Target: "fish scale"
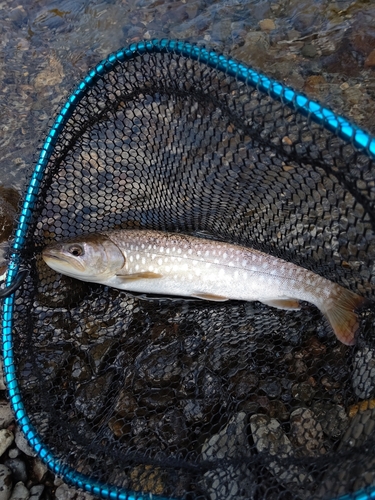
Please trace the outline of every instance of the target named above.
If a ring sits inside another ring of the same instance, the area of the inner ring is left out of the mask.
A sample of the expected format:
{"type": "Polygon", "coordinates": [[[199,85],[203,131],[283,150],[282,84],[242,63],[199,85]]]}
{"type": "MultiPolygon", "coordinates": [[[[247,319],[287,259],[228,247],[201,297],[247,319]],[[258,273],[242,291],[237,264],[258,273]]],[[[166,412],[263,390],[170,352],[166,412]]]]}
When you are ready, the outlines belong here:
{"type": "Polygon", "coordinates": [[[267,305],[284,309],[299,309],[299,300],[314,304],[328,319],[337,337],[345,344],[353,345],[358,326],[356,310],[365,302],[362,297],[306,269],[254,249],[188,235],[150,230],[124,230],[85,234],[72,240],[51,245],[43,251],[43,258],[52,269],[80,280],[99,283],[128,291],[192,297],[215,301],[235,300],[260,301],[267,305]]]}

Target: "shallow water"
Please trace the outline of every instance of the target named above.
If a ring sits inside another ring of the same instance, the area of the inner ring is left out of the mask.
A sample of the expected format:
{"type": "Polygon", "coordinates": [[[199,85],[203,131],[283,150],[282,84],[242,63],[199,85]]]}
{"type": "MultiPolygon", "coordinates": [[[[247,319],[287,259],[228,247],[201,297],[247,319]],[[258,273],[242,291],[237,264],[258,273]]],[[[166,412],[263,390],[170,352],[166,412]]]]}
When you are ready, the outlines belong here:
{"type": "Polygon", "coordinates": [[[375,132],[373,117],[375,106],[375,5],[365,0],[352,1],[302,0],[275,1],[239,0],[119,0],[107,1],[93,0],[36,1],[24,2],[8,0],[0,3],[0,44],[2,57],[0,63],[0,181],[21,191],[26,179],[28,168],[33,166],[38,148],[59,108],[71,90],[87,71],[110,53],[132,42],[157,37],[177,38],[197,42],[203,40],[211,47],[229,54],[296,88],[321,101],[366,129],[375,132]]]}

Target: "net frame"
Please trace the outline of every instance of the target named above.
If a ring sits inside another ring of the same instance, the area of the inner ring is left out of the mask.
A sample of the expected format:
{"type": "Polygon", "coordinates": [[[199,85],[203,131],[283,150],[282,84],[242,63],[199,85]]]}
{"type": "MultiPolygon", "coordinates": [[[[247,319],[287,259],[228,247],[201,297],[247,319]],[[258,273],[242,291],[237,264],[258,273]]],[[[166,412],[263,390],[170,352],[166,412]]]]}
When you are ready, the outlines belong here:
{"type": "MultiPolygon", "coordinates": [[[[351,145],[363,154],[375,160],[375,138],[327,108],[288,87],[260,73],[244,64],[200,46],[185,42],[164,39],[144,41],[135,43],[110,55],[87,74],[70,96],[58,115],[44,142],[36,165],[27,188],[10,253],[6,283],[7,288],[13,284],[20,272],[20,254],[25,244],[25,240],[44,171],[53,151],[58,137],[77,105],[89,89],[95,85],[98,79],[113,69],[119,64],[144,54],[168,52],[196,60],[244,83],[271,97],[318,124],[351,145]]],[[[14,301],[14,291],[11,296],[5,297],[3,305],[2,334],[4,367],[4,374],[11,404],[17,422],[33,450],[48,467],[51,471],[62,477],[64,481],[98,497],[123,500],[150,498],[148,494],[122,489],[109,484],[104,484],[80,473],[56,458],[46,446],[31,423],[24,406],[16,374],[13,344],[12,322],[14,301]]],[[[375,486],[344,496],[340,500],[366,500],[375,497],[375,486]]],[[[166,497],[154,496],[161,500],[166,497]]]]}

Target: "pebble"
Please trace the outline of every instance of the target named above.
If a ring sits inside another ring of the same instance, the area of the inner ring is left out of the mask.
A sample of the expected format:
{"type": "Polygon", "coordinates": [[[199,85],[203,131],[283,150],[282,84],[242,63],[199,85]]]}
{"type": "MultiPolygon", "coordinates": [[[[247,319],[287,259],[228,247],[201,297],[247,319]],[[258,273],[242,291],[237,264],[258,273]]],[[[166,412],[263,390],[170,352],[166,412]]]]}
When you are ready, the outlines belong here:
{"type": "Polygon", "coordinates": [[[0,464],[0,500],[8,500],[10,496],[12,489],[12,473],[10,469],[5,465],[4,464],[0,464]]]}
{"type": "Polygon", "coordinates": [[[312,58],[316,56],[317,54],[317,50],[315,46],[309,43],[308,43],[304,45],[301,51],[302,55],[305,57],[312,58]]]}
{"type": "Polygon", "coordinates": [[[7,449],[12,443],[14,439],[14,434],[10,431],[6,429],[1,429],[0,432],[0,456],[2,456],[7,449]]]}
{"type": "Polygon", "coordinates": [[[358,397],[362,399],[368,399],[375,395],[375,350],[366,347],[362,350],[358,351],[355,357],[352,381],[353,390],[358,397]]]}
{"type": "Polygon", "coordinates": [[[33,473],[37,481],[42,481],[42,480],[46,473],[48,469],[46,465],[38,458],[36,458],[34,462],[33,469],[33,473]]]}
{"type": "Polygon", "coordinates": [[[73,488],[69,488],[68,484],[63,483],[56,489],[55,494],[56,500],[94,500],[93,496],[85,492],[81,491],[77,491],[77,490],[73,488]]]}
{"type": "Polygon", "coordinates": [[[258,22],[261,30],[264,31],[271,31],[275,29],[276,27],[275,22],[271,19],[264,19],[258,22]]]}
{"type": "Polygon", "coordinates": [[[36,453],[32,450],[27,441],[27,440],[19,428],[17,428],[15,434],[15,442],[17,446],[22,452],[31,457],[35,457],[36,453]]]}
{"type": "MultiPolygon", "coordinates": [[[[218,467],[217,469],[206,472],[201,483],[202,487],[206,490],[210,500],[215,500],[238,499],[245,498],[250,499],[254,497],[255,480],[253,474],[245,464],[231,465],[224,468],[218,467]]],[[[247,434],[247,416],[245,412],[239,412],[231,418],[228,424],[218,433],[214,435],[203,444],[202,451],[202,456],[203,460],[232,459],[240,460],[251,455],[247,434]]]]}
{"type": "Polygon", "coordinates": [[[316,419],[314,414],[310,409],[304,408],[299,408],[291,413],[290,420],[290,424],[291,428],[290,433],[293,444],[301,450],[304,455],[313,456],[320,455],[323,451],[323,430],[321,424],[316,419]]]}
{"type": "Polygon", "coordinates": [[[8,454],[9,458],[14,459],[12,458],[17,458],[19,456],[20,452],[18,448],[11,448],[8,452],[8,454]]]}
{"type": "Polygon", "coordinates": [[[10,500],[28,500],[28,499],[30,495],[29,490],[27,489],[22,481],[18,481],[14,487],[14,488],[10,497],[10,500]]]}
{"type": "Polygon", "coordinates": [[[14,416],[9,403],[6,401],[0,401],[0,429],[4,429],[8,427],[13,421],[14,420],[14,416]]]}
{"type": "Polygon", "coordinates": [[[16,459],[12,459],[6,460],[5,465],[6,465],[12,470],[13,478],[14,481],[19,482],[19,481],[25,483],[27,482],[27,474],[26,465],[24,461],[18,458],[14,458],[16,459]]]}
{"type": "Polygon", "coordinates": [[[278,458],[285,459],[289,457],[294,457],[294,450],[291,442],[283,430],[280,423],[277,420],[262,414],[255,414],[250,417],[250,422],[254,443],[259,453],[265,452],[272,456],[275,456],[275,461],[268,462],[267,467],[277,480],[283,484],[288,484],[289,489],[294,489],[296,494],[303,498],[307,498],[306,495],[308,490],[307,483],[312,483],[313,479],[303,468],[295,465],[285,466],[285,460],[279,461],[278,458]]]}
{"type": "Polygon", "coordinates": [[[373,50],[372,50],[366,59],[364,63],[364,66],[367,67],[374,67],[375,65],[375,49],[373,50]]]}
{"type": "Polygon", "coordinates": [[[30,491],[30,500],[39,500],[43,493],[44,489],[44,485],[40,484],[41,485],[36,485],[31,488],[30,491]]]}

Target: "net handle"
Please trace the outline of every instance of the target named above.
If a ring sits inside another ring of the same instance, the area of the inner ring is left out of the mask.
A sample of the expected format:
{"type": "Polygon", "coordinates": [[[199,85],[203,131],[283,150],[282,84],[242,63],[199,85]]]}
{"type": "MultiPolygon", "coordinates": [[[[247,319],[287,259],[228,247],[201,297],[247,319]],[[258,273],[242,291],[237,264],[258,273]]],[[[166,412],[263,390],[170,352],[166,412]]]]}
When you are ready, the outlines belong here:
{"type": "MultiPolygon", "coordinates": [[[[58,115],[43,145],[25,195],[11,251],[6,281],[6,286],[11,287],[16,283],[19,270],[20,252],[23,248],[43,175],[59,135],[63,128],[87,90],[93,87],[98,80],[118,65],[147,53],[173,53],[195,60],[235,78],[280,101],[295,111],[318,123],[357,149],[375,160],[375,138],[327,108],[286,86],[260,73],[248,66],[211,50],[186,42],[164,39],[155,39],[135,43],[110,55],[87,74],[70,96],[58,115]]],[[[78,472],[61,461],[46,447],[32,425],[24,407],[16,375],[15,362],[13,350],[13,316],[14,292],[12,288],[7,288],[12,292],[3,300],[2,338],[3,344],[4,376],[15,417],[30,446],[45,464],[65,481],[89,493],[105,499],[120,500],[149,500],[150,495],[123,489],[99,482],[78,472]]],[[[341,500],[368,500],[375,497],[375,487],[367,494],[364,490],[351,495],[342,496],[341,500]]],[[[164,496],[151,495],[156,499],[167,500],[164,496]]]]}

